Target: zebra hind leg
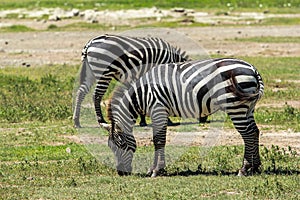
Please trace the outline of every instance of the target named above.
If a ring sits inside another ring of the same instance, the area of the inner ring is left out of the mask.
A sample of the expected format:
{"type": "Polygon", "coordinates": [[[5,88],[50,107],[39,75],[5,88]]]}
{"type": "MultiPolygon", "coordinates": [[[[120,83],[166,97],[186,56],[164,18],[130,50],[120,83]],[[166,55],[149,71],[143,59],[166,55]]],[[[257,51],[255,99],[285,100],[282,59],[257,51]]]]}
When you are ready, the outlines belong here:
{"type": "Polygon", "coordinates": [[[259,132],[257,128],[257,131],[250,134],[244,135],[242,135],[245,144],[244,157],[242,168],[239,170],[238,175],[239,176],[241,176],[252,175],[256,173],[260,173],[260,169],[261,163],[259,153],[259,132]]]}
{"type": "Polygon", "coordinates": [[[79,88],[76,95],[75,106],[73,116],[74,127],[77,128],[81,128],[80,119],[80,113],[82,101],[84,100],[84,96],[85,97],[87,92],[86,92],[84,88],[79,88]]]}
{"type": "Polygon", "coordinates": [[[231,118],[235,127],[241,135],[244,141],[244,157],[242,167],[238,172],[238,176],[246,176],[249,169],[250,171],[251,169],[251,173],[259,172],[259,170],[261,163],[259,153],[259,130],[254,120],[253,113],[252,111],[249,115],[246,114],[243,118],[243,116],[239,114],[239,116],[232,114],[228,113],[231,118]]]}
{"type": "Polygon", "coordinates": [[[141,118],[140,122],[140,126],[143,127],[147,126],[146,119],[145,120],[145,115],[140,115],[140,120],[141,118]]]}

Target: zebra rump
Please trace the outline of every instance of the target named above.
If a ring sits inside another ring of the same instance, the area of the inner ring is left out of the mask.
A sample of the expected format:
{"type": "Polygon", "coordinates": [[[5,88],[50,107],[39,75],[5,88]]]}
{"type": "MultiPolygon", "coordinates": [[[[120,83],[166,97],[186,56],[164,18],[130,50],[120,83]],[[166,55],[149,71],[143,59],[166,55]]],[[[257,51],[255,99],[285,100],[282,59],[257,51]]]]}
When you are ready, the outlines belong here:
{"type": "MultiPolygon", "coordinates": [[[[80,127],[80,113],[81,105],[86,95],[95,81],[97,81],[93,97],[98,123],[106,123],[102,114],[101,105],[102,98],[106,91],[112,79],[115,79],[120,82],[130,82],[134,81],[145,73],[151,68],[156,65],[165,63],[186,61],[189,57],[178,48],[172,46],[167,42],[159,38],[142,38],[114,35],[102,35],[89,41],[82,50],[82,66],[80,74],[80,85],[77,92],[75,102],[75,107],[73,117],[75,127],[80,127]]],[[[142,124],[146,126],[144,117],[141,117],[142,124]]]]}
{"type": "Polygon", "coordinates": [[[168,116],[175,116],[185,118],[195,118],[208,116],[221,109],[228,114],[237,130],[241,135],[244,141],[245,146],[243,163],[238,175],[242,176],[247,174],[247,170],[257,171],[261,163],[259,155],[259,130],[255,122],[253,115],[255,106],[257,102],[263,95],[264,85],[260,75],[254,66],[241,60],[230,58],[223,58],[221,59],[212,59],[160,65],[151,69],[135,82],[126,85],[117,90],[110,102],[108,110],[109,118],[111,122],[111,126],[103,125],[110,133],[108,141],[109,146],[115,154],[117,170],[120,175],[129,174],[132,170],[131,165],[134,153],[136,149],[136,142],[133,133],[133,127],[138,116],[142,114],[150,116],[153,128],[153,140],[155,149],[153,165],[149,169],[148,173],[154,177],[158,175],[159,171],[165,167],[165,158],[164,149],[166,142],[167,120],[168,116]]]}

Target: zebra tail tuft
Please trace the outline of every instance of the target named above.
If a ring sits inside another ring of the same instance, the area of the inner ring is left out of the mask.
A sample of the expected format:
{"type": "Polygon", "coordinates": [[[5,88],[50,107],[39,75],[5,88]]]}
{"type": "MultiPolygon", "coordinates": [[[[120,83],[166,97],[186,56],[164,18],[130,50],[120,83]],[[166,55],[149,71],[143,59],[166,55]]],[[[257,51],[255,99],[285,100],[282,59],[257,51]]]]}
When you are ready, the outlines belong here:
{"type": "Polygon", "coordinates": [[[82,50],[81,55],[81,61],[84,62],[87,57],[87,52],[91,42],[90,40],[84,47],[82,50]]]}
{"type": "Polygon", "coordinates": [[[263,94],[263,84],[261,78],[258,73],[255,75],[258,75],[256,78],[258,82],[258,85],[256,90],[255,93],[251,93],[247,92],[240,87],[236,78],[236,77],[232,71],[231,76],[231,78],[229,79],[231,83],[231,86],[229,86],[228,90],[241,100],[244,101],[251,101],[257,99],[257,100],[260,99],[263,94]]]}

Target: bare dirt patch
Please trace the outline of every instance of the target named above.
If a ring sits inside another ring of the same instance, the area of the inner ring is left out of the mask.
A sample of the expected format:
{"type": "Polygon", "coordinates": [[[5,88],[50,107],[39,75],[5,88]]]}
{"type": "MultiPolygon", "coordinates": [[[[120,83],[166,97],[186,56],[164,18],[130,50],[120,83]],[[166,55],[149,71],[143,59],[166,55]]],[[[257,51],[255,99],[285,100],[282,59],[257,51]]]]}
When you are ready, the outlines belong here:
{"type": "MultiPolygon", "coordinates": [[[[80,65],[80,61],[81,51],[86,42],[92,38],[104,33],[118,33],[114,31],[81,31],[76,32],[37,32],[15,33],[1,33],[0,42],[0,58],[1,60],[0,67],[11,66],[31,66],[51,64],[69,64],[80,65]]],[[[300,56],[300,43],[284,43],[276,44],[271,43],[264,47],[261,43],[229,41],[225,39],[240,37],[267,36],[274,32],[281,37],[294,35],[300,36],[300,26],[260,27],[207,27],[185,28],[177,28],[172,30],[180,32],[193,40],[201,47],[206,50],[208,54],[221,54],[227,56],[232,56],[236,57],[243,56],[300,56]]],[[[186,47],[184,50],[189,51],[193,54],[197,54],[194,49],[186,47]]]]}

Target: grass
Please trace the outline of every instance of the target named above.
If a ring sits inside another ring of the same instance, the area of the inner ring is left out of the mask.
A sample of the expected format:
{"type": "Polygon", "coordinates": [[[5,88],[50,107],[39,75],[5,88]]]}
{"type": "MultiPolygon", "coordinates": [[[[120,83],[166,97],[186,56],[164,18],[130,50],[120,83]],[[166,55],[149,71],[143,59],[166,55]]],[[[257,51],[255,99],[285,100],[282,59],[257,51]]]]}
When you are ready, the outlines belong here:
{"type": "Polygon", "coordinates": [[[275,37],[269,36],[267,37],[256,37],[240,38],[236,38],[234,39],[235,41],[248,42],[268,43],[300,43],[300,37],[275,37]]]}
{"type": "Polygon", "coordinates": [[[10,25],[12,26],[2,27],[0,29],[0,33],[3,32],[28,32],[33,31],[35,30],[24,25],[10,25]]]}
{"type": "Polygon", "coordinates": [[[298,17],[292,18],[286,18],[274,17],[272,18],[267,18],[262,20],[261,24],[264,25],[270,25],[274,24],[279,25],[295,25],[299,24],[299,20],[300,20],[298,17]]]}
{"type": "MultiPolygon", "coordinates": [[[[0,94],[1,98],[0,103],[1,108],[0,113],[0,121],[4,121],[14,123],[24,121],[36,121],[34,120],[42,121],[63,119],[68,118],[71,114],[71,103],[72,91],[74,84],[74,74],[70,75],[60,76],[67,66],[61,65],[63,66],[57,66],[47,67],[47,71],[43,68],[6,68],[0,71],[0,82],[2,86],[0,90],[0,94]],[[16,75],[10,74],[11,72],[23,75],[16,75]]],[[[72,72],[72,67],[69,67],[69,73],[72,72]]]]}
{"type": "Polygon", "coordinates": [[[165,0],[145,1],[123,0],[104,0],[100,2],[96,0],[89,0],[85,1],[81,0],[68,0],[64,1],[56,0],[42,0],[38,1],[26,0],[21,1],[17,0],[1,0],[1,9],[27,8],[33,9],[42,7],[51,8],[60,7],[70,9],[70,8],[89,9],[95,9],[93,8],[102,9],[134,9],[144,7],[151,7],[155,6],[161,8],[183,7],[196,9],[211,8],[226,8],[230,7],[235,8],[253,8],[257,9],[262,7],[265,8],[299,8],[299,0],[285,1],[287,0],[264,0],[260,1],[242,0],[237,1],[235,0],[229,0],[225,2],[220,0],[207,0],[199,1],[195,2],[194,0],[181,1],[175,0],[165,0]]]}
{"type": "MultiPolygon", "coordinates": [[[[52,135],[56,135],[53,142],[60,142],[64,144],[56,145],[46,144],[42,141],[38,141],[31,145],[23,146],[21,141],[17,146],[13,140],[1,141],[1,153],[0,176],[1,184],[0,193],[2,199],[74,199],[97,199],[101,198],[110,199],[120,198],[125,199],[200,199],[204,198],[215,199],[235,199],[256,198],[261,199],[265,198],[278,199],[290,198],[295,199],[299,198],[299,165],[300,161],[299,157],[291,147],[283,149],[277,146],[272,146],[271,148],[261,147],[261,157],[264,164],[261,174],[245,178],[235,177],[236,169],[240,167],[243,150],[241,146],[220,146],[209,149],[204,156],[200,157],[202,149],[198,147],[189,147],[185,152],[176,162],[170,164],[166,167],[167,172],[164,176],[153,179],[145,177],[145,174],[137,174],[127,177],[119,177],[114,170],[93,157],[83,145],[71,143],[66,140],[61,142],[62,132],[66,135],[74,135],[69,125],[65,126],[57,126],[52,129],[52,135]],[[66,152],[68,147],[70,151],[66,152]]],[[[13,133],[21,129],[25,132],[36,129],[35,133],[39,133],[41,137],[46,138],[50,135],[40,127],[30,125],[24,128],[24,124],[15,124],[13,133]]],[[[18,138],[22,141],[31,140],[36,137],[25,134],[19,134],[18,138]]],[[[152,147],[139,147],[141,152],[153,152],[152,147]]],[[[47,123],[43,126],[53,125],[47,123]]]]}

